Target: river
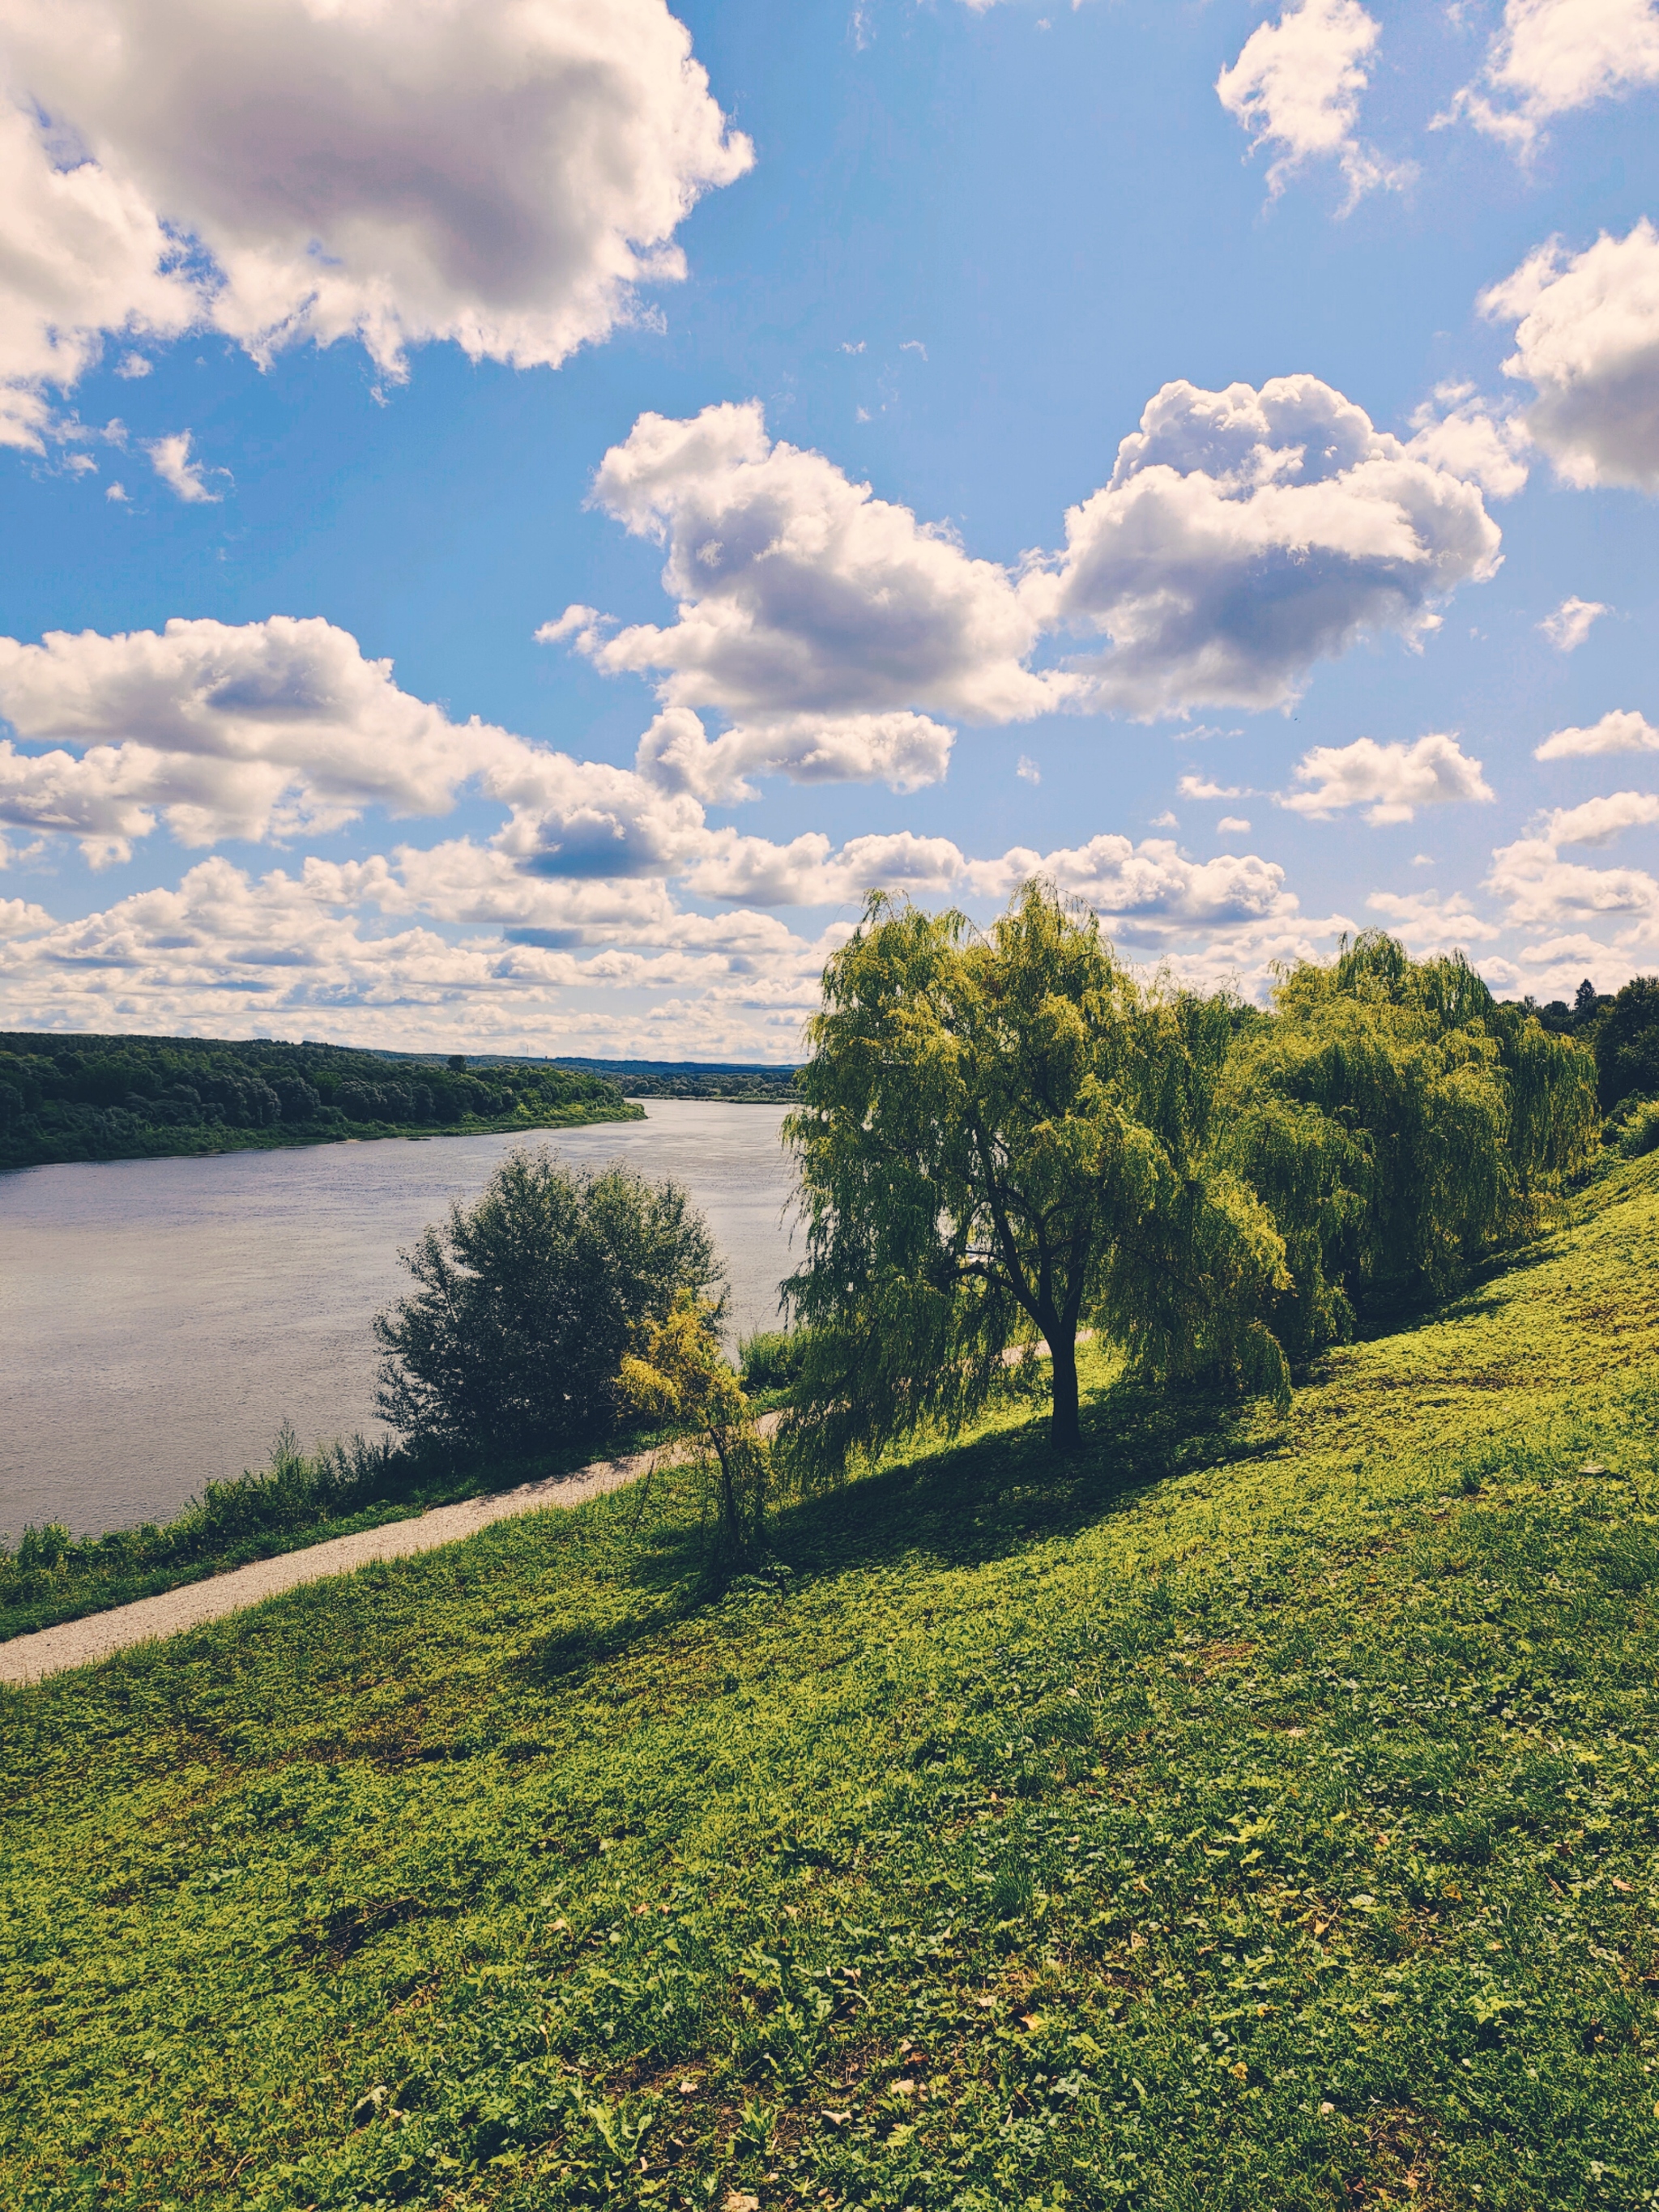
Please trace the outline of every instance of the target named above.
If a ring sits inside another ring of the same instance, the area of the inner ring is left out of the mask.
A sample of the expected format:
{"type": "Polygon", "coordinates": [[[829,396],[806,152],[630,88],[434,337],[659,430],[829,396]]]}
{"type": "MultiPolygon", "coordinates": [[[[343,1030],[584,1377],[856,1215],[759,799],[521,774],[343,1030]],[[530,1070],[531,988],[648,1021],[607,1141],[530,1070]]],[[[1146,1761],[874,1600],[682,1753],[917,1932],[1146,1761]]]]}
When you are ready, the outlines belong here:
{"type": "MultiPolygon", "coordinates": [[[[25,1524],[64,1522],[78,1535],[170,1516],[206,1483],[263,1463],[285,1418],[307,1445],[358,1430],[374,1432],[373,1315],[409,1285],[397,1255],[456,1198],[475,1195],[519,1136],[475,1136],[353,1143],[204,1158],[50,1166],[0,1176],[0,1530],[15,1542],[25,1524]]],[[[791,1183],[779,1139],[781,1107],[652,1100],[644,1121],[532,1134],[570,1162],[596,1165],[617,1158],[682,1183],[705,1212],[731,1275],[732,1334],[776,1324],[776,1286],[791,1265],[784,1212],[791,1183]]]]}

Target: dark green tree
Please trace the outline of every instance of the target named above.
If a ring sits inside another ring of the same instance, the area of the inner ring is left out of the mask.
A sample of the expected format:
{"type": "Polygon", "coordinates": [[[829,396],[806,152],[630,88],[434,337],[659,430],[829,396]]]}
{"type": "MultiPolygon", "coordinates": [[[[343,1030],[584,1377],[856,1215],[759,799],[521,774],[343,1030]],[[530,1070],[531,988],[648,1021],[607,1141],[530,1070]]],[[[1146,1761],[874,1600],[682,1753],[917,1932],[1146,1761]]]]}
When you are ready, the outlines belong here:
{"type": "Polygon", "coordinates": [[[1626,1098],[1659,1098],[1659,976],[1637,976],[1625,985],[1605,1010],[1596,1032],[1595,1044],[1600,1101],[1603,1112],[1613,1113],[1626,1098]]]}
{"type": "Polygon", "coordinates": [[[639,1324],[664,1322],[682,1290],[720,1306],[725,1280],[705,1222],[676,1184],[651,1182],[623,1164],[593,1173],[568,1168],[544,1148],[510,1153],[473,1205],[454,1204],[447,1222],[430,1225],[403,1260],[417,1285],[414,1293],[377,1317],[374,1327],[382,1353],[378,1407],[385,1419],[406,1436],[462,1455],[496,1450],[514,1455],[603,1432],[621,1407],[617,1374],[639,1324]]]}

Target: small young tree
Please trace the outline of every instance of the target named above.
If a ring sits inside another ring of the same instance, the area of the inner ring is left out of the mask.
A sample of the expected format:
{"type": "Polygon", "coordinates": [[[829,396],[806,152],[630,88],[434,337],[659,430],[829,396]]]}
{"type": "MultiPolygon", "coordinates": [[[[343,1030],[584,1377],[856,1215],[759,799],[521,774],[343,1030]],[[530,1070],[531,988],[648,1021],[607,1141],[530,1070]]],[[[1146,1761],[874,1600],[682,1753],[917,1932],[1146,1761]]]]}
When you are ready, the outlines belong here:
{"type": "Polygon", "coordinates": [[[626,1402],[644,1415],[693,1431],[705,1449],[702,1464],[712,1480],[722,1554],[730,1562],[740,1561],[756,1552],[764,1527],[769,1470],[768,1449],[756,1430],[745,1394],[720,1345],[715,1305],[688,1289],[678,1291],[665,1320],[643,1322],[635,1330],[633,1348],[622,1360],[618,1387],[626,1402]]]}
{"type": "Polygon", "coordinates": [[[403,1260],[417,1283],[415,1293],[378,1316],[374,1326],[382,1352],[378,1408],[404,1435],[460,1453],[520,1453],[602,1432],[619,1411],[617,1373],[638,1323],[666,1318],[679,1291],[723,1295],[723,1279],[707,1226],[682,1189],[617,1164],[594,1174],[564,1166],[545,1148],[510,1153],[473,1205],[454,1204],[447,1223],[429,1225],[403,1260]]]}
{"type": "Polygon", "coordinates": [[[985,935],[956,912],[934,916],[873,894],[857,933],[827,965],[799,1110],[785,1126],[799,1164],[807,1260],[784,1290],[806,1333],[789,1439],[806,1465],[832,1474],[853,1450],[874,1451],[927,1418],[957,1425],[988,1397],[1011,1351],[1042,1337],[1053,1359],[1053,1443],[1064,1450],[1079,1443],[1077,1334],[1085,1319],[1103,1326],[1150,1371],[1217,1374],[1282,1392],[1285,1363],[1260,1316],[1285,1279],[1282,1243],[1252,1193],[1209,1161],[1210,1104],[1233,1026],[1226,1003],[1142,993],[1102,939],[1097,920],[1034,881],[985,935]]]}

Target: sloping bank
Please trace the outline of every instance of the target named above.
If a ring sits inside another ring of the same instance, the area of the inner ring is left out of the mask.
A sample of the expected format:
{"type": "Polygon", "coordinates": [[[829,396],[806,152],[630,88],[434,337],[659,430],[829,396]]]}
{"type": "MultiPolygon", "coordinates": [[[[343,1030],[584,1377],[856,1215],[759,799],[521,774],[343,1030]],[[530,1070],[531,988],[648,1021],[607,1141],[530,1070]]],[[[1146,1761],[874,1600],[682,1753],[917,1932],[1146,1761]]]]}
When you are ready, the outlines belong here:
{"type": "Polygon", "coordinates": [[[1018,1411],[780,1517],[777,1567],[710,1601],[689,1483],[497,1522],[465,1541],[318,1583],[177,1638],[0,1696],[6,1883],[0,1893],[0,2199],[21,2205],[570,2208],[1125,2208],[1235,2212],[1415,2203],[1452,2212],[1649,2206],[1659,2190],[1659,1875],[1652,1814],[1659,1796],[1659,1159],[1610,1176],[1574,1225],[1467,1299],[1401,1334],[1334,1353],[1283,1421],[1133,1392],[1088,1362],[1087,1450],[1062,1468],[1018,1411]]]}

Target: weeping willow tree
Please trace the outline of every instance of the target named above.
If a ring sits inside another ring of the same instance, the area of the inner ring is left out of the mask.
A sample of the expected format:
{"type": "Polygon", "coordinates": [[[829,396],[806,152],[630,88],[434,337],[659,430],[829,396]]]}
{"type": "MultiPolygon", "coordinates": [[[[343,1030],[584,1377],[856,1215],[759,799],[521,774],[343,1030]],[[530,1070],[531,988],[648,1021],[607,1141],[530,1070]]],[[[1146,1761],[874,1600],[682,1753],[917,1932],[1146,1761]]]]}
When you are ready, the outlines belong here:
{"type": "Polygon", "coordinates": [[[1088,1322],[1115,1339],[1150,1373],[1218,1376],[1283,1395],[1286,1364],[1264,1317],[1289,1288],[1283,1243],[1266,1210],[1213,1143],[1214,1109],[1232,1028],[1224,1004],[1139,988],[1101,937],[1097,919],[1034,880],[985,934],[955,911],[935,916],[874,894],[855,934],[827,965],[798,1109],[785,1126],[798,1164],[806,1261],[784,1288],[805,1341],[790,1434],[805,1463],[831,1472],[929,1419],[953,1428],[984,1402],[1012,1357],[1042,1340],[1052,1359],[1052,1441],[1064,1450],[1079,1441],[1077,1333],[1088,1322]]]}
{"type": "Polygon", "coordinates": [[[1446,1294],[1481,1256],[1534,1227],[1540,1198],[1589,1159],[1597,1135],[1594,1061],[1580,1046],[1547,1033],[1519,1007],[1500,1006],[1461,954],[1415,963],[1395,939],[1373,931],[1346,944],[1334,964],[1301,963],[1280,977],[1271,1017],[1238,1036],[1220,1089],[1219,1155],[1265,1201],[1284,1239],[1291,1284],[1273,1317],[1276,1332],[1293,1358],[1351,1332],[1356,1303],[1370,1289],[1426,1298],[1446,1294]]]}

